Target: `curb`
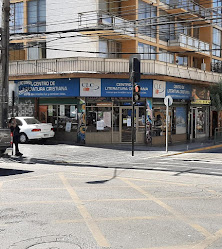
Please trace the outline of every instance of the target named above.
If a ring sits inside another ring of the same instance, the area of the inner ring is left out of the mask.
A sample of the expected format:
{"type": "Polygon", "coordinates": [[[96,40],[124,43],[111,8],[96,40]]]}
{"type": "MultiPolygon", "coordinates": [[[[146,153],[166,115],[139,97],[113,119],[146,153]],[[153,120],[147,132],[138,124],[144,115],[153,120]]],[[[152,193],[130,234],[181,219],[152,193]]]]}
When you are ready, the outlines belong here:
{"type": "Polygon", "coordinates": [[[221,148],[222,146],[222,144],[218,145],[216,145],[200,148],[194,149],[180,152],[172,153],[173,154],[162,155],[159,157],[168,157],[176,155],[186,154],[187,153],[191,153],[195,152],[208,150],[217,148],[221,148]]]}

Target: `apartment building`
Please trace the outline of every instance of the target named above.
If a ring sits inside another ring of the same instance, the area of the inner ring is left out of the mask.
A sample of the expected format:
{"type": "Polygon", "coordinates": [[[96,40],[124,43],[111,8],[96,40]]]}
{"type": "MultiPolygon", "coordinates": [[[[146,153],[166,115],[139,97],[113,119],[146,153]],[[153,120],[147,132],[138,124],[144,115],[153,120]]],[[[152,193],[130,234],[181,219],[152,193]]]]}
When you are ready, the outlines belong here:
{"type": "Polygon", "coordinates": [[[221,34],[222,30],[221,1],[200,0],[196,1],[164,0],[99,0],[75,1],[63,0],[11,0],[11,17],[10,26],[12,35],[10,57],[11,61],[11,78],[14,89],[18,89],[19,103],[21,108],[17,110],[20,115],[37,115],[42,122],[52,122],[57,131],[57,137],[74,141],[89,143],[122,143],[131,141],[131,86],[128,75],[128,61],[131,54],[140,54],[142,66],[141,90],[141,99],[137,104],[135,113],[136,137],[136,143],[159,144],[164,144],[166,129],[166,109],[164,103],[165,96],[171,95],[173,99],[173,104],[170,109],[169,138],[172,143],[185,141],[191,139],[205,138],[211,136],[216,116],[210,106],[209,86],[221,80],[221,34]]]}

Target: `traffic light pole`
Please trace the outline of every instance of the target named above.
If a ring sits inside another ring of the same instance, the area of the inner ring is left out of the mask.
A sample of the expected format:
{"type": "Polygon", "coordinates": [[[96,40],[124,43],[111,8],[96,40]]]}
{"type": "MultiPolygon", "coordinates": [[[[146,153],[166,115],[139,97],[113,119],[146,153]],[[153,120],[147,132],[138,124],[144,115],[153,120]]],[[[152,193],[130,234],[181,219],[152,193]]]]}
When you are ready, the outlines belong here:
{"type": "Polygon", "coordinates": [[[135,124],[135,120],[134,122],[135,116],[135,109],[134,94],[134,90],[133,92],[134,86],[134,82],[132,79],[132,116],[131,114],[132,118],[131,122],[132,130],[132,156],[134,156],[134,149],[135,133],[135,126],[134,128],[135,124]]]}
{"type": "Polygon", "coordinates": [[[9,86],[8,82],[9,74],[9,26],[10,6],[10,0],[3,0],[2,3],[2,19],[1,40],[1,52],[0,73],[0,95],[1,93],[0,100],[1,103],[0,108],[0,127],[3,128],[7,128],[8,110],[8,92],[9,86]]]}
{"type": "Polygon", "coordinates": [[[140,86],[139,86],[136,84],[135,83],[140,81],[140,55],[133,55],[130,57],[129,64],[129,75],[130,81],[132,85],[132,113],[131,118],[132,136],[132,156],[134,156],[134,151],[135,133],[135,102],[137,102],[140,98],[140,93],[139,95],[140,90],[140,86]]]}

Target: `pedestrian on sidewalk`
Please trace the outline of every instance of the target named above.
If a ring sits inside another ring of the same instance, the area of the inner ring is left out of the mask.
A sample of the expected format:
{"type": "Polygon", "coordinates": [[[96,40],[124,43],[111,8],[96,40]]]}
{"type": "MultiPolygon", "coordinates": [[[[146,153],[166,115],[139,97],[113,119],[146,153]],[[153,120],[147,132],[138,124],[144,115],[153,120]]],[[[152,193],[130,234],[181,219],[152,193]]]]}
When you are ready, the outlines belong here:
{"type": "Polygon", "coordinates": [[[13,142],[15,145],[15,155],[17,156],[21,156],[24,154],[20,153],[18,145],[19,141],[20,131],[20,129],[17,123],[15,118],[11,118],[9,122],[9,127],[11,131],[11,132],[13,135],[13,142]]]}

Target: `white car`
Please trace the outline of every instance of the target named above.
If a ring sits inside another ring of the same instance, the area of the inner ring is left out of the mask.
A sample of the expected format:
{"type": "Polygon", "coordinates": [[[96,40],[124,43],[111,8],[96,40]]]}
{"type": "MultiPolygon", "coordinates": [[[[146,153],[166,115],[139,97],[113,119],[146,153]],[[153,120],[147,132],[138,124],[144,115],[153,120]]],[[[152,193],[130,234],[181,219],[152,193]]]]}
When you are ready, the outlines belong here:
{"type": "Polygon", "coordinates": [[[15,117],[17,123],[20,129],[20,142],[22,143],[26,143],[28,140],[45,139],[54,137],[55,133],[53,130],[53,127],[51,123],[43,123],[39,122],[36,118],[32,117],[15,117]]]}

